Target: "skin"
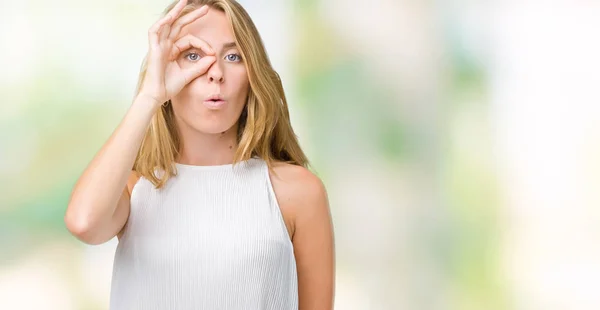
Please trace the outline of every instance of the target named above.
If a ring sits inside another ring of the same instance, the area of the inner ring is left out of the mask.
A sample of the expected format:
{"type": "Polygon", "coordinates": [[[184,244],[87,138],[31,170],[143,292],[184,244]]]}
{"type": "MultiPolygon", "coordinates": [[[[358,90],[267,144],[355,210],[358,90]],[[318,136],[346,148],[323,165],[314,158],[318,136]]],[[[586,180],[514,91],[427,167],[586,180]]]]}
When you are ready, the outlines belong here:
{"type": "MultiPolygon", "coordinates": [[[[245,104],[249,88],[247,71],[236,47],[228,44],[235,41],[229,22],[224,13],[211,8],[206,15],[183,27],[176,39],[177,52],[177,63],[183,70],[209,54],[199,48],[213,50],[216,60],[211,64],[206,73],[189,82],[172,100],[176,121],[183,143],[181,156],[176,160],[180,163],[192,165],[219,165],[231,163],[237,146],[236,139],[238,120],[245,104]],[[208,109],[202,102],[206,97],[217,93],[222,94],[227,103],[224,108],[216,110],[208,109]]],[[[294,250],[297,265],[299,292],[299,310],[333,310],[335,280],[334,243],[333,228],[326,190],[320,179],[304,167],[282,163],[276,163],[270,175],[273,186],[294,250]]],[[[133,173],[128,180],[127,186],[129,195],[138,178],[133,173]]]]}
{"type": "Polygon", "coordinates": [[[294,251],[297,267],[300,310],[333,310],[335,283],[335,265],[334,240],[332,222],[326,190],[320,179],[304,167],[281,163],[277,163],[270,175],[275,193],[294,246],[294,251]]]}

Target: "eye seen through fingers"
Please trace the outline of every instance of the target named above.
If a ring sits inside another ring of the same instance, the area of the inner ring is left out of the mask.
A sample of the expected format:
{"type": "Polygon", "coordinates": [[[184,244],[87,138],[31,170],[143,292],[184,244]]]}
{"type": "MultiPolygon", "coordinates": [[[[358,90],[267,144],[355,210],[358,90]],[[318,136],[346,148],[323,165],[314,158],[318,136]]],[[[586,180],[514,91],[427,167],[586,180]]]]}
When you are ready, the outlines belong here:
{"type": "Polygon", "coordinates": [[[185,59],[193,62],[198,61],[201,57],[200,53],[194,52],[190,52],[185,55],[185,59]]]}

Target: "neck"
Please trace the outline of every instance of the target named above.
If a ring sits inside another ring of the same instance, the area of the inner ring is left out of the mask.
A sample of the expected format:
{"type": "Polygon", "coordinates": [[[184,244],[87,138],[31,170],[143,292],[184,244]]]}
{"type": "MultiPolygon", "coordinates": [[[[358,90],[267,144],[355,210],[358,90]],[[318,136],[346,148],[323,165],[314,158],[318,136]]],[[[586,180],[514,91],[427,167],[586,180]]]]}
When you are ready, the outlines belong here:
{"type": "Polygon", "coordinates": [[[231,164],[238,144],[236,135],[237,131],[237,123],[225,132],[214,134],[195,132],[180,130],[182,144],[179,157],[176,160],[176,162],[187,165],[208,166],[231,164]]]}

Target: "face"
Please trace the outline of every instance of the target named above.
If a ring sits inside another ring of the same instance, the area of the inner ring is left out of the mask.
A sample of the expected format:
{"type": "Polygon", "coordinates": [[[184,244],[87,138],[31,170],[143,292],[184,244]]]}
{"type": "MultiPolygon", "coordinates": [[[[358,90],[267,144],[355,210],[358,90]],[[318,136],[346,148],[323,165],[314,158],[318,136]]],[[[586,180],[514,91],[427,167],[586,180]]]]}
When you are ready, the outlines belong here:
{"type": "MultiPolygon", "coordinates": [[[[249,83],[246,68],[242,61],[240,52],[236,46],[230,24],[224,12],[211,8],[206,15],[183,28],[179,37],[191,34],[206,42],[215,52],[216,60],[204,75],[200,76],[186,85],[180,93],[172,99],[173,108],[178,121],[178,126],[182,129],[187,128],[201,133],[218,134],[226,131],[236,125],[241,113],[245,106],[249,87],[249,83]],[[214,104],[205,101],[216,95],[225,101],[222,105],[214,104]]],[[[177,61],[182,69],[192,66],[205,54],[199,49],[192,48],[180,54],[177,61]]]]}

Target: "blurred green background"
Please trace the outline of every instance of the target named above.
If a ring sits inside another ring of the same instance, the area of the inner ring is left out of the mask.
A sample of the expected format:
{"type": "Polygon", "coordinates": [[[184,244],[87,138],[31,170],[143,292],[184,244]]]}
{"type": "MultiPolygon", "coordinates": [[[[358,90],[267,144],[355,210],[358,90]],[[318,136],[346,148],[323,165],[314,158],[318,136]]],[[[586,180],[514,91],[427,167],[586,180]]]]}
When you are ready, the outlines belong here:
{"type": "MultiPolygon", "coordinates": [[[[336,230],[337,268],[336,310],[375,309],[600,309],[600,190],[600,38],[600,5],[597,1],[544,3],[533,1],[444,1],[240,0],[256,22],[276,70],[281,74],[289,101],[293,125],[317,173],[327,186],[336,230]]],[[[87,246],[69,235],[62,221],[73,183],[122,119],[130,104],[147,43],[146,31],[169,2],[129,0],[96,1],[0,1],[0,163],[0,309],[107,309],[115,240],[99,246],[87,246]]]]}

